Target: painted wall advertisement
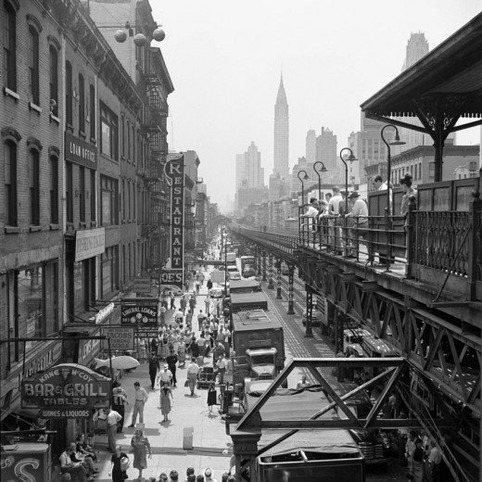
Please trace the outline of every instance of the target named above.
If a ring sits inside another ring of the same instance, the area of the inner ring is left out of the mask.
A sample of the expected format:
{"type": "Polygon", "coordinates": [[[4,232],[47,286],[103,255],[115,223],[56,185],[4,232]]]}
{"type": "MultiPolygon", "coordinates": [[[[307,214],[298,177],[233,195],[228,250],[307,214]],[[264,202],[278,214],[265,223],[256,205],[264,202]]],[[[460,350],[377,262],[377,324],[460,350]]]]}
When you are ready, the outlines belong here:
{"type": "Polygon", "coordinates": [[[171,263],[171,268],[169,271],[171,275],[169,282],[181,288],[183,287],[184,257],[184,163],[184,155],[168,161],[165,166],[165,174],[170,183],[171,187],[171,251],[170,255],[171,263]]]}
{"type": "Polygon", "coordinates": [[[33,377],[24,379],[21,384],[21,390],[22,408],[40,409],[42,418],[90,418],[92,409],[107,408],[110,404],[112,388],[111,379],[103,376],[81,365],[70,363],[56,365],[33,377]]]}
{"type": "Polygon", "coordinates": [[[45,443],[17,443],[19,444],[2,446],[2,451],[0,457],[0,480],[7,482],[13,481],[34,482],[38,481],[43,482],[51,480],[51,471],[50,466],[51,462],[50,451],[50,445],[45,443]]]}

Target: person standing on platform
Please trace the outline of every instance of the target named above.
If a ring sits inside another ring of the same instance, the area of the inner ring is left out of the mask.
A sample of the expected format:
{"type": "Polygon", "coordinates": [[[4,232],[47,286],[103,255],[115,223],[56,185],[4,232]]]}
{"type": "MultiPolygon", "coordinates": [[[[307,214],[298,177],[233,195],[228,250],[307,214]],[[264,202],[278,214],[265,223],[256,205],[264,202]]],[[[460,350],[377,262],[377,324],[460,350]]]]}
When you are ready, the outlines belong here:
{"type": "Polygon", "coordinates": [[[128,404],[127,399],[127,393],[122,387],[120,383],[116,381],[113,385],[112,405],[112,409],[118,413],[122,417],[121,421],[117,424],[117,433],[122,433],[123,429],[125,413],[125,405],[128,404]]]}
{"type": "Polygon", "coordinates": [[[143,470],[147,468],[147,453],[150,459],[152,455],[151,448],[148,438],[144,436],[143,430],[137,429],[134,435],[131,440],[131,446],[134,456],[133,467],[139,470],[139,475],[138,479],[142,481],[142,474],[143,470]]]}
{"type": "Polygon", "coordinates": [[[160,368],[160,364],[159,359],[157,355],[152,355],[149,360],[149,375],[151,383],[151,389],[155,391],[155,385],[158,371],[160,368]]]}
{"type": "Polygon", "coordinates": [[[107,426],[108,444],[109,450],[113,453],[115,453],[116,443],[116,435],[118,427],[118,424],[122,419],[121,415],[117,412],[111,409],[107,409],[107,420],[106,418],[107,426]]]}
{"type": "Polygon", "coordinates": [[[136,423],[137,415],[139,415],[139,422],[142,423],[144,422],[144,406],[148,399],[148,394],[144,388],[140,387],[140,384],[137,380],[134,384],[135,390],[135,397],[134,408],[132,418],[132,422],[129,428],[134,427],[136,423]]]}
{"type": "Polygon", "coordinates": [[[177,386],[176,369],[176,365],[178,361],[178,357],[174,351],[175,350],[171,350],[169,355],[166,359],[166,363],[167,361],[169,371],[172,373],[172,384],[175,388],[177,386]]]}
{"type": "Polygon", "coordinates": [[[165,384],[160,391],[160,404],[161,412],[164,418],[163,421],[164,422],[168,421],[168,415],[172,409],[173,399],[172,389],[169,385],[165,384]]]}

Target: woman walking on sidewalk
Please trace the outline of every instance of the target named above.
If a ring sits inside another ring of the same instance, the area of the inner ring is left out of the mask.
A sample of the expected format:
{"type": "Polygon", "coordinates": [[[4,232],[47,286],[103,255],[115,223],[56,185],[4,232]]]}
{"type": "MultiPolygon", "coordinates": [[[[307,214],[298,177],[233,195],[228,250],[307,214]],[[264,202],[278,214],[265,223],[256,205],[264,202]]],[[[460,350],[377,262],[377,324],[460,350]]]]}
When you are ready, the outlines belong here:
{"type": "Polygon", "coordinates": [[[171,387],[166,384],[160,389],[160,404],[161,412],[164,417],[163,422],[168,421],[168,415],[171,410],[173,401],[173,397],[171,387]]]}
{"type": "Polygon", "coordinates": [[[213,413],[212,410],[213,405],[215,405],[217,401],[217,393],[216,391],[214,382],[212,382],[209,387],[208,392],[207,398],[207,402],[209,409],[209,414],[213,413]]]}
{"type": "Polygon", "coordinates": [[[131,446],[133,451],[134,457],[133,467],[139,469],[139,480],[142,480],[142,474],[143,470],[147,468],[147,453],[150,459],[152,455],[150,444],[148,440],[144,435],[142,429],[137,429],[134,435],[131,440],[131,446]]]}
{"type": "Polygon", "coordinates": [[[116,446],[115,452],[111,458],[111,464],[112,482],[124,482],[128,477],[125,467],[121,463],[122,458],[128,459],[127,454],[122,451],[121,446],[116,446]]]}

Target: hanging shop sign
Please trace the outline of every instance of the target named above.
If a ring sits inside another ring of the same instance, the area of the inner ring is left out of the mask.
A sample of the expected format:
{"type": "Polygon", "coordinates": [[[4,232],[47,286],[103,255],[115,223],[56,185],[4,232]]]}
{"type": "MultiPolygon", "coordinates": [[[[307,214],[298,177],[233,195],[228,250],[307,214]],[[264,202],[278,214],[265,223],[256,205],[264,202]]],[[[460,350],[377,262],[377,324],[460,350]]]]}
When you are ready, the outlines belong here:
{"type": "Polygon", "coordinates": [[[168,284],[178,286],[182,286],[183,272],[178,270],[174,270],[164,269],[161,273],[161,284],[168,284]]]}
{"type": "Polygon", "coordinates": [[[147,277],[142,277],[144,278],[136,278],[134,281],[134,292],[138,294],[145,295],[150,295],[151,293],[152,286],[152,282],[151,278],[147,277]]]}
{"type": "MultiPolygon", "coordinates": [[[[82,365],[88,366],[91,361],[100,353],[101,341],[100,339],[79,339],[78,356],[77,362],[82,365]]],[[[93,336],[99,336],[99,331],[97,328],[97,331],[92,333],[93,336]]]]}
{"type": "Polygon", "coordinates": [[[134,338],[135,326],[109,325],[104,325],[101,332],[103,336],[110,340],[110,349],[113,351],[117,350],[120,351],[130,350],[134,350],[134,338]]]}
{"type": "Polygon", "coordinates": [[[96,256],[105,252],[105,227],[99,227],[101,228],[81,230],[76,231],[75,258],[75,263],[96,256]]]}
{"type": "Polygon", "coordinates": [[[171,185],[171,243],[171,271],[175,271],[179,274],[172,283],[182,288],[183,284],[184,256],[184,185],[185,181],[184,172],[184,156],[182,155],[179,157],[168,161],[165,166],[165,174],[171,185]]]}
{"type": "Polygon", "coordinates": [[[78,364],[67,363],[57,365],[33,377],[23,380],[21,386],[21,398],[22,408],[40,409],[41,418],[90,418],[92,410],[109,407],[112,393],[112,380],[78,364]]]}
{"type": "Polygon", "coordinates": [[[158,303],[156,299],[154,302],[149,303],[145,302],[139,303],[122,302],[121,311],[121,322],[122,324],[147,327],[152,326],[157,329],[158,303]]]}

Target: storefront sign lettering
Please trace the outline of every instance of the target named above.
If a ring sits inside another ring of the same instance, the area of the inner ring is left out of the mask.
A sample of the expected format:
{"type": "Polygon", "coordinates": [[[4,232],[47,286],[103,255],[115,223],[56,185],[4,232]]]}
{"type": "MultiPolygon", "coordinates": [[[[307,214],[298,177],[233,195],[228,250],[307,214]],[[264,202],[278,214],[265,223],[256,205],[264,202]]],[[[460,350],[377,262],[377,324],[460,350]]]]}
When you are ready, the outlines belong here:
{"type": "Polygon", "coordinates": [[[146,326],[149,325],[157,327],[157,299],[153,304],[147,305],[139,305],[130,303],[126,303],[122,305],[121,310],[121,324],[133,324],[146,326]]]}
{"type": "Polygon", "coordinates": [[[164,270],[161,273],[161,284],[170,284],[178,286],[181,284],[182,286],[182,272],[180,271],[164,270]]]}
{"type": "Polygon", "coordinates": [[[67,161],[76,163],[84,166],[90,169],[97,169],[97,159],[98,157],[97,148],[88,143],[83,140],[78,138],[67,132],[65,134],[65,157],[67,161]]]}
{"type": "Polygon", "coordinates": [[[105,227],[83,230],[76,231],[75,263],[96,256],[105,252],[105,227]]]}
{"type": "Polygon", "coordinates": [[[79,340],[78,364],[88,365],[91,360],[100,352],[100,339],[89,339],[87,340],[79,340]]]}
{"type": "Polygon", "coordinates": [[[113,325],[107,325],[102,327],[102,335],[110,340],[110,349],[122,351],[134,349],[134,333],[135,327],[131,326],[113,325]]]}
{"type": "Polygon", "coordinates": [[[69,409],[81,409],[87,411],[93,409],[109,407],[111,392],[111,380],[87,368],[77,364],[61,364],[47,370],[43,373],[31,378],[23,380],[21,386],[22,408],[49,409],[53,408],[63,411],[69,409]]]}
{"type": "Polygon", "coordinates": [[[182,288],[183,282],[184,260],[184,166],[184,155],[168,161],[165,167],[165,172],[171,186],[171,204],[172,208],[171,217],[171,267],[172,271],[176,271],[180,274],[171,283],[176,285],[182,288]]]}

